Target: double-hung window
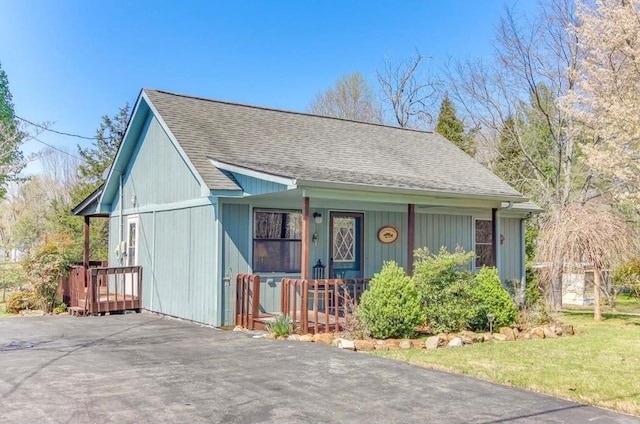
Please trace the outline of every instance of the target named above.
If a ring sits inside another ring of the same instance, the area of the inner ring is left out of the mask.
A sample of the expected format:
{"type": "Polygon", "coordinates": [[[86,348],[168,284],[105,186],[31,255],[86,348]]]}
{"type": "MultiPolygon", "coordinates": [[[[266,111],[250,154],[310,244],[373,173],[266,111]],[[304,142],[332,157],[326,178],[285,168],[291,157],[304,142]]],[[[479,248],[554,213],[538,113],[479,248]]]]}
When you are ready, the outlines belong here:
{"type": "Polygon", "coordinates": [[[301,241],[302,215],[300,211],[286,210],[262,209],[254,210],[253,229],[253,272],[299,273],[301,269],[301,241]]]}

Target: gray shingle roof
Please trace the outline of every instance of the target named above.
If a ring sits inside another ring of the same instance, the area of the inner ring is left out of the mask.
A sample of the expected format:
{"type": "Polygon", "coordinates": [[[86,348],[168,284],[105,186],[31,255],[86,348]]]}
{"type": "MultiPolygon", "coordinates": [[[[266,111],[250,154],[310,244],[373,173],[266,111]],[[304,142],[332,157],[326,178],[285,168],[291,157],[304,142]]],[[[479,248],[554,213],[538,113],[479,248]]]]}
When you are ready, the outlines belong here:
{"type": "Polygon", "coordinates": [[[522,198],[521,194],[437,133],[405,129],[223,102],[146,89],[144,91],[209,188],[223,190],[238,189],[237,184],[227,177],[210,162],[209,157],[221,162],[288,178],[321,182],[361,184],[392,190],[399,188],[478,196],[522,198]]]}

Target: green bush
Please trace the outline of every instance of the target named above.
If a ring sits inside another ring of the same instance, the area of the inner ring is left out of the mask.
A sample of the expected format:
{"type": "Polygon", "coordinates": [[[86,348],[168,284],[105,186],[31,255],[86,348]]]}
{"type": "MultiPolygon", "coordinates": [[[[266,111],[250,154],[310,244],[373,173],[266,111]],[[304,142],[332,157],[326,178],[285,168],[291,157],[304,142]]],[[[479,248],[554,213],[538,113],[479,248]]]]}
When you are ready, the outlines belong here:
{"type": "Polygon", "coordinates": [[[613,280],[615,285],[627,289],[640,303],[640,259],[636,259],[625,264],[617,268],[614,273],[613,280]]]}
{"type": "Polygon", "coordinates": [[[487,314],[492,313],[495,317],[494,324],[494,328],[511,325],[516,320],[516,307],[508,291],[503,288],[497,270],[494,268],[483,267],[475,277],[471,294],[474,300],[473,313],[468,322],[468,327],[476,331],[489,329],[487,314]]]}
{"type": "Polygon", "coordinates": [[[407,276],[403,269],[394,262],[390,261],[384,263],[382,270],[374,276],[370,284],[370,288],[362,294],[358,310],[358,316],[363,322],[373,337],[383,339],[401,337],[410,337],[414,335],[416,327],[424,323],[425,318],[422,306],[420,294],[411,278],[407,276]]]}
{"type": "Polygon", "coordinates": [[[433,333],[452,332],[467,329],[469,319],[475,314],[475,307],[472,295],[473,275],[469,270],[469,265],[476,255],[472,252],[465,252],[459,249],[455,253],[450,253],[443,247],[437,255],[431,254],[427,248],[415,250],[414,281],[420,292],[426,315],[427,322],[433,333]]]}
{"type": "Polygon", "coordinates": [[[53,309],[53,313],[55,314],[59,314],[64,312],[67,310],[67,306],[65,303],[61,303],[53,309]]]}
{"type": "Polygon", "coordinates": [[[47,313],[51,313],[54,307],[59,301],[57,297],[58,282],[68,274],[68,267],[70,263],[67,246],[68,242],[66,238],[57,238],[53,235],[50,240],[45,244],[37,248],[33,254],[29,256],[23,261],[29,280],[33,287],[35,292],[40,298],[42,306],[47,313]]]}
{"type": "Polygon", "coordinates": [[[6,302],[6,312],[15,314],[19,313],[24,310],[29,309],[37,309],[40,307],[39,302],[39,298],[35,292],[31,291],[19,291],[11,294],[7,297],[6,302]]]}
{"type": "Polygon", "coordinates": [[[277,337],[284,337],[288,336],[292,333],[293,329],[293,322],[291,318],[287,315],[282,314],[275,317],[274,321],[270,322],[267,326],[267,331],[273,334],[277,337]]]}

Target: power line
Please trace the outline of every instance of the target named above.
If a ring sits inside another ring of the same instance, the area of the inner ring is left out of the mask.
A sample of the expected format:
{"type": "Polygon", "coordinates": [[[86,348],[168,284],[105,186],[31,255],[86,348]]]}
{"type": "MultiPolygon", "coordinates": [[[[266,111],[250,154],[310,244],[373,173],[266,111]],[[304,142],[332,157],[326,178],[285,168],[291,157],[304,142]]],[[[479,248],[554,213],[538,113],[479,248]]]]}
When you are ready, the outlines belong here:
{"type": "Polygon", "coordinates": [[[16,115],[15,117],[20,120],[26,123],[49,132],[55,133],[61,135],[72,137],[89,140],[97,140],[97,137],[90,137],[64,132],[54,130],[42,125],[38,124],[16,115]]]}
{"type": "Polygon", "coordinates": [[[29,138],[40,143],[52,149],[69,156],[79,160],[83,160],[81,158],[70,153],[66,151],[60,149],[52,145],[42,141],[35,137],[31,137],[29,138]]]}

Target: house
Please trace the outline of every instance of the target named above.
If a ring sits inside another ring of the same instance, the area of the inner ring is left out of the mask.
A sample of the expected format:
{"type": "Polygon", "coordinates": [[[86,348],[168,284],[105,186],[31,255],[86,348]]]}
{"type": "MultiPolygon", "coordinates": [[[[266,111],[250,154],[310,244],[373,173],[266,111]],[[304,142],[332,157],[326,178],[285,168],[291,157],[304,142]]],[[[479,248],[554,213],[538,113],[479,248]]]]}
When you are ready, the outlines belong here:
{"type": "Polygon", "coordinates": [[[139,95],[124,138],[104,185],[72,211],[85,217],[108,216],[110,232],[109,267],[138,266],[144,271],[140,284],[142,308],[215,326],[234,324],[235,275],[239,273],[259,274],[260,278],[260,310],[278,311],[282,278],[309,278],[315,274],[327,278],[369,278],[381,269],[384,261],[394,260],[411,273],[414,248],[427,247],[435,253],[442,245],[453,251],[457,246],[478,253],[474,266],[496,265],[503,280],[524,280],[524,221],[540,208],[444,138],[435,133],[218,101],[144,88],[139,95]]]}

